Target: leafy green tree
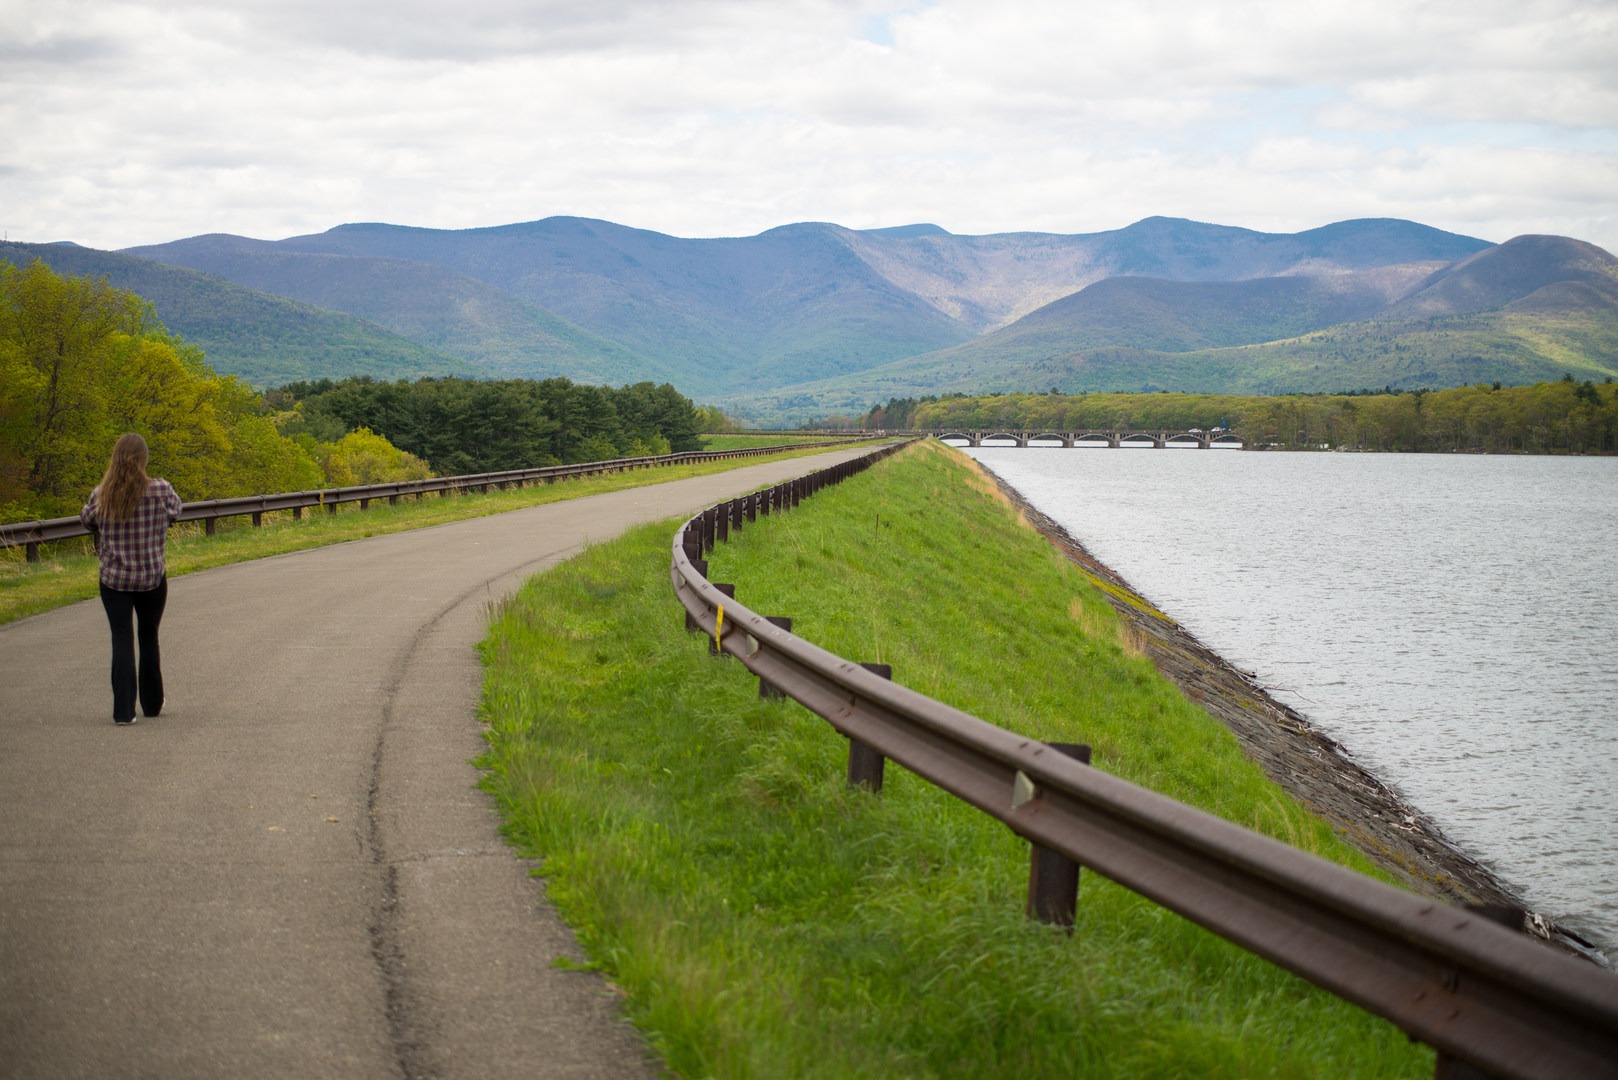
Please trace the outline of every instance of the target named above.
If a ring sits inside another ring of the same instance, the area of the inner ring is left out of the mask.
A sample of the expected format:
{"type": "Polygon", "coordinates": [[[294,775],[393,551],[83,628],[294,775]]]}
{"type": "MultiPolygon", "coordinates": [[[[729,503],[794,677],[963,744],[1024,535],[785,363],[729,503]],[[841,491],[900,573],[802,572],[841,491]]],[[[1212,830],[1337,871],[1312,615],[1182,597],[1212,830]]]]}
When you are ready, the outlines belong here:
{"type": "Polygon", "coordinates": [[[700,432],[717,433],[734,432],[741,429],[741,425],[717,406],[705,405],[695,407],[696,424],[700,432]]]}
{"type": "Polygon", "coordinates": [[[425,461],[395,447],[384,438],[363,427],[345,435],[331,447],[323,462],[327,484],[335,487],[398,482],[427,478],[432,474],[425,461]]]}
{"type": "Polygon", "coordinates": [[[102,474],[111,444],[125,430],[142,433],[151,449],[151,472],[168,478],[186,500],[286,491],[319,484],[321,473],[311,457],[264,416],[261,397],[236,378],[218,376],[208,368],[200,351],[168,334],[139,297],[98,280],[58,276],[38,260],[25,269],[0,265],[0,513],[5,521],[64,515],[75,511],[102,474]]]}
{"type": "Polygon", "coordinates": [[[3,382],[5,430],[10,456],[21,470],[23,487],[33,498],[56,502],[88,489],[101,474],[95,460],[110,446],[109,391],[116,347],[145,331],[149,309],[135,295],[112,288],[107,282],[58,276],[38,259],[23,271],[9,264],[0,267],[0,378],[3,382]]]}

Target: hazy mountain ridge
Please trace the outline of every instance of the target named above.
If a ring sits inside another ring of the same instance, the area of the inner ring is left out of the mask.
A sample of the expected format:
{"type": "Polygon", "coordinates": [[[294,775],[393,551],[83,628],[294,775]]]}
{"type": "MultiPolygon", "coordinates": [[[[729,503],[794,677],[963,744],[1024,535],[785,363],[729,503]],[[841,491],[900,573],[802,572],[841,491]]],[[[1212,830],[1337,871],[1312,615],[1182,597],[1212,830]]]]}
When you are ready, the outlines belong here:
{"type": "Polygon", "coordinates": [[[1387,313],[1395,317],[1417,317],[1473,313],[1529,301],[1539,291],[1565,285],[1583,285],[1613,303],[1618,303],[1618,259],[1594,245],[1563,237],[1526,234],[1437,270],[1424,284],[1387,313]]]}
{"type": "Polygon", "coordinates": [[[1618,375],[1618,259],[1598,247],[1568,238],[1527,236],[1485,249],[1446,266],[1414,263],[1341,273],[1209,283],[1121,277],[1105,279],[980,339],[933,354],[911,357],[849,377],[796,386],[791,394],[747,399],[740,404],[760,414],[841,411],[892,396],[956,392],[1007,392],[1046,388],[1131,391],[1161,389],[1242,393],[1327,392],[1376,387],[1438,387],[1483,382],[1522,383],[1556,379],[1565,374],[1597,379],[1618,375]]]}
{"type": "Polygon", "coordinates": [[[195,266],[374,320],[419,341],[508,374],[564,374],[613,381],[639,356],[651,377],[668,379],[688,392],[722,400],[860,372],[965,343],[1092,284],[1124,275],[1207,281],[1358,270],[1421,258],[1436,267],[1488,247],[1484,242],[1401,221],[1346,222],[1299,234],[1277,234],[1156,217],[1110,232],[1070,235],[1025,232],[961,238],[930,224],[861,232],[826,223],[799,223],[740,238],[686,239],[591,219],[556,217],[524,223],[468,230],[438,230],[364,222],[274,242],[183,241],[135,250],[136,254],[195,266]],[[364,288],[336,286],[329,276],[346,264],[349,275],[369,275],[364,288]],[[456,276],[424,289],[425,265],[456,276]],[[458,311],[445,301],[456,294],[474,298],[458,311]],[[482,292],[468,278],[499,293],[482,292]]]}
{"type": "Polygon", "coordinates": [[[1488,248],[1488,243],[1408,222],[1384,219],[1344,222],[1297,234],[1267,234],[1245,229],[1154,216],[1116,231],[1077,235],[1019,233],[972,237],[933,235],[895,238],[876,233],[848,233],[853,248],[899,286],[916,293],[980,332],[997,330],[1053,301],[1109,278],[1124,276],[1158,277],[1178,281],[1225,281],[1358,270],[1419,261],[1451,262],[1488,248]]]}
{"type": "Polygon", "coordinates": [[[832,238],[836,226],[788,225],[752,237],[688,240],[590,219],[552,218],[537,222],[421,237],[421,231],[384,226],[342,227],[325,234],[281,242],[298,250],[339,250],[348,254],[383,254],[434,261],[500,287],[567,320],[651,356],[681,358],[687,380],[713,384],[717,390],[750,384],[777,385],[827,373],[827,367],[859,367],[960,342],[972,335],[922,301],[885,281],[832,238]]]}
{"type": "Polygon", "coordinates": [[[170,331],[204,350],[208,363],[217,373],[238,375],[256,385],[264,386],[332,374],[367,374],[382,378],[452,375],[487,377],[490,370],[347,314],[245,286],[218,276],[171,264],[69,244],[29,244],[0,242],[0,261],[23,267],[39,259],[58,273],[106,278],[111,285],[134,292],[150,302],[157,317],[170,331]]]}
{"type": "Polygon", "coordinates": [[[503,377],[558,375],[585,382],[669,381],[677,372],[616,342],[608,341],[474,277],[433,263],[395,257],[301,252],[270,242],[212,233],[153,248],[130,248],[126,254],[150,257],[215,275],[263,292],[276,294],[364,319],[428,347],[458,357],[491,374],[503,377]]]}
{"type": "MultiPolygon", "coordinates": [[[[436,358],[484,373],[619,383],[651,379],[764,420],[793,419],[928,392],[1046,389],[1335,390],[1372,386],[1449,385],[1483,379],[1522,383],[1567,372],[1603,377],[1615,369],[1618,283],[1613,257],[1595,246],[1560,237],[1523,237],[1498,245],[1391,218],[1345,221],[1290,235],[1160,217],[1094,234],[1011,233],[960,237],[928,223],[857,232],[831,223],[799,222],[747,237],[686,239],[589,218],[556,217],[518,224],[455,231],[361,222],[274,242],[210,234],[125,253],[202,270],[251,287],[349,314],[390,342],[408,338],[421,353],[411,359],[380,351],[356,371],[418,375],[436,358]]],[[[261,372],[286,368],[286,359],[244,358],[238,344],[212,358],[226,370],[261,372]]],[[[162,309],[158,311],[182,335],[198,336],[162,309]]]]}

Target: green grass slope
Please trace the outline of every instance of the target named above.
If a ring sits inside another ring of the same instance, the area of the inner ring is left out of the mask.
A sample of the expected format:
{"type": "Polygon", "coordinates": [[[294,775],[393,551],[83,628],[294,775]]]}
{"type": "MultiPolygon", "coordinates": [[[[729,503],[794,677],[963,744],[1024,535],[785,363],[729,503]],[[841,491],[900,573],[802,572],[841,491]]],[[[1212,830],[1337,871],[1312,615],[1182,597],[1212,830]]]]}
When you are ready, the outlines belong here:
{"type": "MultiPolygon", "coordinates": [[[[671,522],[638,530],[533,580],[497,615],[485,644],[488,788],[499,798],[512,842],[542,863],[549,893],[674,1075],[734,1078],[1414,1076],[1432,1072],[1432,1055],[1395,1030],[1087,871],[1083,877],[1076,930],[1071,936],[1024,919],[1028,848],[1003,826],[892,765],[880,798],[845,788],[846,741],[799,705],[759,700],[757,680],[686,631],[668,580],[671,522]]],[[[1075,566],[1061,559],[958,457],[939,447],[917,447],[785,513],[751,524],[714,554],[711,573],[756,611],[793,616],[795,632],[849,658],[893,663],[897,680],[1031,738],[1091,742],[1097,766],[1353,867],[1366,863],[1264,778],[1226,730],[1183,697],[1127,646],[1110,605],[1075,566]]]]}
{"type": "Polygon", "coordinates": [[[215,372],[237,375],[255,386],[266,387],[301,379],[369,375],[379,379],[413,378],[431,375],[487,376],[487,368],[426,346],[352,316],[254,290],[216,276],[139,257],[63,244],[0,243],[0,259],[24,266],[39,258],[58,273],[105,278],[113,285],[134,292],[151,303],[158,317],[169,330],[202,349],[215,372]]]}

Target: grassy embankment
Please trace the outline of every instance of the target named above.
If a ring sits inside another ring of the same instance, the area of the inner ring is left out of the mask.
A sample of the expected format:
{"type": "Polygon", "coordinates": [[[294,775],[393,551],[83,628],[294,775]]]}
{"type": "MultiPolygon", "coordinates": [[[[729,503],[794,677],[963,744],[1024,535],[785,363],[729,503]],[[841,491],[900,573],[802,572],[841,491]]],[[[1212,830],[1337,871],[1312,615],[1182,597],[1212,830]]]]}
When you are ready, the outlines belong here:
{"type": "MultiPolygon", "coordinates": [[[[264,514],[262,527],[254,528],[247,516],[219,520],[215,537],[207,537],[201,522],[186,522],[172,528],[166,553],[170,577],[218,566],[382,534],[408,530],[605,492],[683,479],[816,452],[805,450],[766,456],[665,467],[573,479],[503,491],[458,494],[451,497],[432,495],[391,505],[379,501],[361,512],[357,503],[341,504],[335,514],[308,508],[300,521],[288,511],[264,514]]],[[[0,550],[0,624],[97,595],[97,560],[86,537],[42,546],[40,563],[28,564],[21,548],[0,550]]],[[[790,440],[777,440],[754,445],[781,445],[790,440]]],[[[743,447],[717,445],[706,449],[734,449],[743,447]]]]}
{"type": "MultiPolygon", "coordinates": [[[[532,581],[497,615],[485,644],[488,786],[502,803],[513,843],[542,860],[550,894],[599,966],[625,994],[629,1014],[678,1075],[690,1077],[1406,1076],[1431,1074],[1432,1054],[1394,1029],[1089,872],[1083,876],[1077,926],[1071,937],[1023,918],[1028,849],[1004,827],[895,767],[880,798],[845,789],[846,742],[796,703],[759,701],[756,680],[685,631],[667,576],[674,522],[638,529],[532,581]]],[[[923,445],[744,531],[713,555],[711,579],[737,582],[738,598],[756,612],[794,616],[796,632],[850,659],[891,662],[898,680],[1002,726],[1044,739],[1091,742],[1096,766],[1364,871],[1366,862],[1267,781],[1223,728],[1187,701],[1131,648],[1108,604],[1076,567],[1057,556],[967,463],[939,447],[923,445]]]]}

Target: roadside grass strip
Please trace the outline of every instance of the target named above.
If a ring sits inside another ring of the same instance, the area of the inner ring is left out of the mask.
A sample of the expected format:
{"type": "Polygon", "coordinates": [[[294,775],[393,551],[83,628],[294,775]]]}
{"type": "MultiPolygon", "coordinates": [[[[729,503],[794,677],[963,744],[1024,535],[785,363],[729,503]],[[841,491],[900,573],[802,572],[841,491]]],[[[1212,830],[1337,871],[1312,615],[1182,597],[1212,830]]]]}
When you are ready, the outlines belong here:
{"type": "MultiPolygon", "coordinates": [[[[214,537],[206,536],[203,522],[182,522],[171,529],[166,555],[170,578],[218,566],[613,491],[668,482],[822,452],[817,449],[580,477],[485,493],[463,492],[443,497],[432,495],[393,504],[377,501],[362,511],[357,504],[340,504],[336,513],[308,507],[300,520],[289,511],[265,512],[262,527],[253,527],[247,516],[219,519],[214,537]]],[[[97,595],[98,563],[87,536],[43,545],[39,563],[26,563],[21,547],[0,550],[0,624],[97,595]]]]}
{"type": "MultiPolygon", "coordinates": [[[[795,702],[759,700],[757,679],[686,630],[668,579],[674,521],[635,530],[533,579],[496,614],[485,643],[486,786],[499,800],[509,841],[540,864],[548,892],[596,965],[621,990],[628,1015],[679,1077],[1403,1077],[1432,1074],[1434,1056],[1395,1028],[1085,870],[1072,935],[1024,919],[1029,848],[1000,824],[893,765],[880,797],[845,787],[846,741],[795,702]]],[[[712,554],[710,580],[736,582],[738,599],[760,614],[793,616],[795,632],[849,659],[892,663],[896,680],[999,725],[1041,739],[1092,743],[1096,766],[1364,872],[1370,865],[1266,779],[1224,728],[1186,700],[1124,641],[1106,599],[1018,518],[983,476],[944,449],[920,445],[733,536],[712,554]]]]}

